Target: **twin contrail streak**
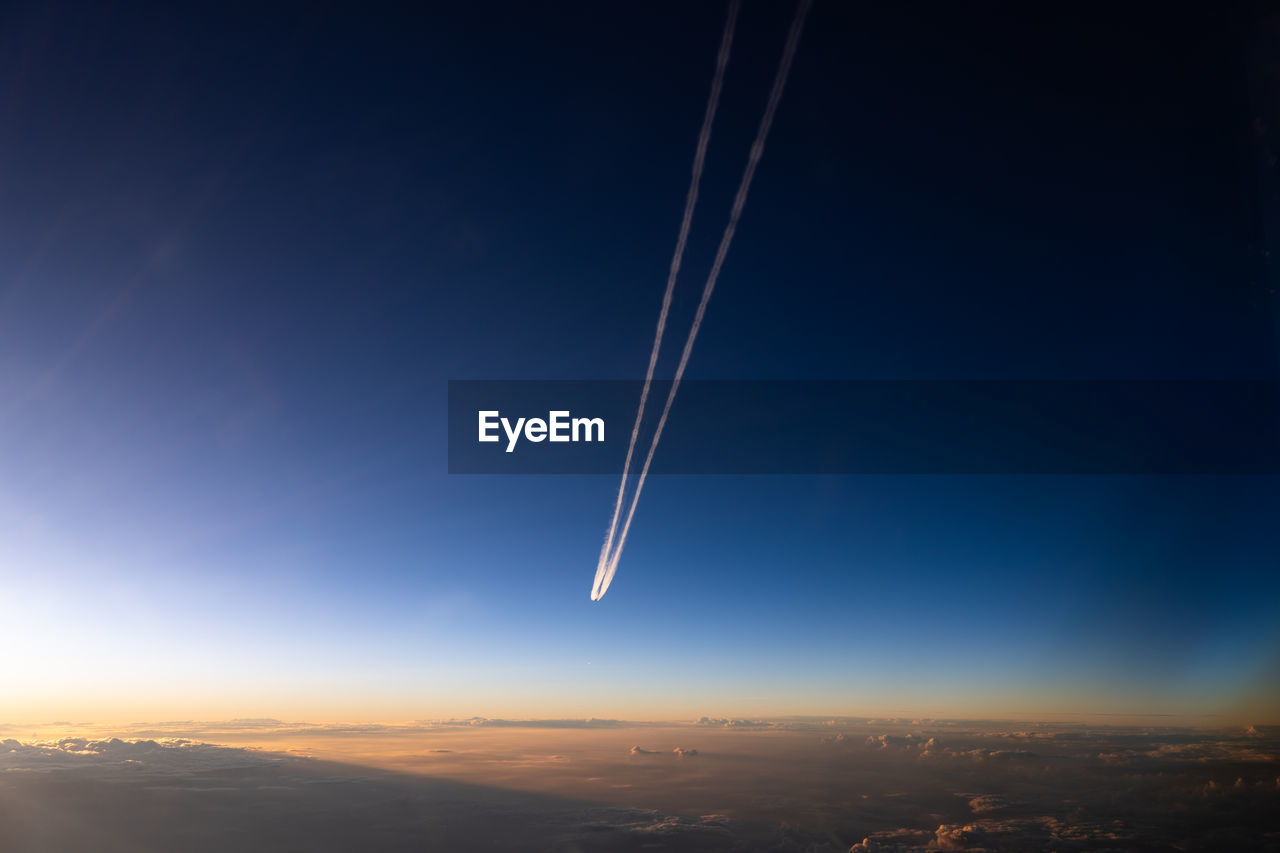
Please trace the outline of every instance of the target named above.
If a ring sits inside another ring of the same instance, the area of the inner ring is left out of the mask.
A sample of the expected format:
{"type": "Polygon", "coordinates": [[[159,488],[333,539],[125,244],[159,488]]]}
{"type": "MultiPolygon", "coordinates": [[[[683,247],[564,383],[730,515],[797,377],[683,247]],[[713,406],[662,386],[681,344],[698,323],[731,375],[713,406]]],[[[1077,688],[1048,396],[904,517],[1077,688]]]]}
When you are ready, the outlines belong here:
{"type": "MultiPolygon", "coordinates": [[[[714,100],[709,106],[695,161],[695,177],[687,203],[676,254],[668,282],[645,383],[609,534],[601,553],[591,597],[593,601],[602,598],[613,579],[652,460],[684,373],[710,298],[713,292],[747,198],[748,193],[789,74],[811,0],[801,0],[793,20],[765,110],[721,240],[657,426],[649,447],[621,532],[614,548],[614,536],[628,471],[666,320],[675,278],[683,251],[697,190],[697,182],[714,111],[714,100]]],[[[721,49],[721,60],[713,90],[713,99],[717,97],[738,2],[734,0],[721,49]]]]}
{"type": "Polygon", "coordinates": [[[604,580],[606,575],[613,576],[607,569],[613,557],[613,547],[629,472],[668,316],[675,283],[680,269],[697,200],[703,167],[730,53],[737,18],[740,8],[740,0],[731,0],[717,58],[717,64],[698,140],[684,212],[664,294],[639,406],[631,435],[619,489],[608,532],[599,557],[591,598],[598,601],[608,584],[604,580]]]}

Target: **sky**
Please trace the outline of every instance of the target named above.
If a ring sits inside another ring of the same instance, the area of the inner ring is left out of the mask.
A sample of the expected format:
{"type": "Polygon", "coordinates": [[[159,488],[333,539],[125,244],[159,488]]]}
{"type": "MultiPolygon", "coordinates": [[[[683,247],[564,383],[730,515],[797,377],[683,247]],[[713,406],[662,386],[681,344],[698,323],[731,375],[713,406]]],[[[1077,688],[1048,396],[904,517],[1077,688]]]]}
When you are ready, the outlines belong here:
{"type": "MultiPolygon", "coordinates": [[[[587,597],[617,482],[610,476],[471,476],[446,474],[445,396],[448,379],[642,379],[725,12],[722,3],[624,5],[574,3],[345,12],[312,5],[189,4],[114,10],[13,3],[0,18],[0,517],[0,717],[7,719],[416,719],[454,716],[676,718],[723,714],[1140,715],[1280,722],[1277,479],[1265,476],[661,476],[649,480],[616,582],[600,603],[587,597]]],[[[1244,19],[1168,20],[1136,11],[1032,18],[967,10],[865,10],[819,0],[812,12],[744,215],[689,366],[689,379],[1276,379],[1276,315],[1257,198],[1244,19]]],[[[671,324],[687,329],[773,75],[793,6],[746,2],[738,30],[671,324]]],[[[657,372],[675,370],[673,345],[657,372]]]]}

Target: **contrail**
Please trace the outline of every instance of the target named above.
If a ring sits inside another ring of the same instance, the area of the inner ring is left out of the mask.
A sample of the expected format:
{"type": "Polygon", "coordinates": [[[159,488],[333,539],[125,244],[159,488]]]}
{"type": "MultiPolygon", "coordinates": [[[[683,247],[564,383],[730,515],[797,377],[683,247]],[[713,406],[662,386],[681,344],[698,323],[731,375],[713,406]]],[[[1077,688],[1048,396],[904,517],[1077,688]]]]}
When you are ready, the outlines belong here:
{"type": "Polygon", "coordinates": [[[699,136],[682,220],[666,286],[639,406],[631,435],[619,489],[607,536],[602,548],[593,585],[592,600],[597,600],[603,593],[601,586],[611,554],[630,468],[668,316],[674,288],[682,261],[696,203],[707,150],[722,88],[741,0],[731,0],[717,58],[717,64],[699,136]]]}
{"type": "Polygon", "coordinates": [[[599,568],[591,600],[598,600],[603,597],[613,579],[652,460],[688,362],[692,348],[740,218],[756,168],[762,156],[766,139],[784,88],[810,5],[812,0],[801,0],[791,27],[766,108],[750,153],[745,171],[734,200],[729,219],[707,280],[669,392],[636,486],[621,533],[612,554],[601,553],[605,562],[603,580],[599,568]]]}

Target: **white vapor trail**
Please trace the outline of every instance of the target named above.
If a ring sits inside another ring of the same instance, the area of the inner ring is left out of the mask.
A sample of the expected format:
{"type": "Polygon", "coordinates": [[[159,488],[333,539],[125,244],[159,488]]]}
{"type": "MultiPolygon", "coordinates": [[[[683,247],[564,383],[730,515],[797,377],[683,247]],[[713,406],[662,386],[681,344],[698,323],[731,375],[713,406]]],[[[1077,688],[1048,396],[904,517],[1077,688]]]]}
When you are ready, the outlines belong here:
{"type": "MultiPolygon", "coordinates": [[[[731,210],[729,219],[708,277],[667,398],[643,465],[622,529],[612,554],[608,552],[608,544],[613,541],[612,528],[598,567],[591,600],[598,600],[603,597],[613,579],[652,460],[684,373],[710,298],[713,292],[743,209],[754,174],[763,153],[765,143],[786,83],[807,14],[812,0],[800,0],[757,134],[731,210]]],[[[671,288],[669,283],[659,327],[659,340],[665,319],[671,288]]],[[[658,340],[650,362],[650,378],[656,358],[658,340]]],[[[649,381],[647,377],[644,394],[648,391],[649,381]]],[[[634,447],[635,434],[633,430],[632,443],[634,447]]],[[[623,496],[620,489],[619,506],[623,496]]],[[[644,405],[642,393],[641,414],[644,405]]]]}
{"type": "Polygon", "coordinates": [[[671,304],[674,287],[681,265],[696,203],[708,145],[728,62],[741,0],[731,0],[717,58],[716,68],[698,140],[685,207],[674,254],[672,259],[638,410],[631,434],[623,472],[607,536],[601,550],[592,592],[592,600],[598,600],[603,594],[602,586],[610,560],[630,468],[671,304]]]}

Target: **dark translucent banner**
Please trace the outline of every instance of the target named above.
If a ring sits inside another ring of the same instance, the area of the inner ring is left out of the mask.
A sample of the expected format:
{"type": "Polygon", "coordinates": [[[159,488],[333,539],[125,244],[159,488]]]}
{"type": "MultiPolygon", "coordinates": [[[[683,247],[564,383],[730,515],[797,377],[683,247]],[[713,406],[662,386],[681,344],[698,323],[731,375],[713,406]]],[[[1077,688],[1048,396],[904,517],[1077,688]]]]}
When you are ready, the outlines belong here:
{"type": "MultiPolygon", "coordinates": [[[[1280,474],[1280,383],[1260,381],[684,381],[652,461],[651,474],[1280,474]]],[[[450,473],[617,474],[621,472],[643,383],[639,381],[466,381],[449,382],[449,469],[450,473]]],[[[642,462],[671,384],[653,382],[636,452],[635,471],[642,462]]]]}

